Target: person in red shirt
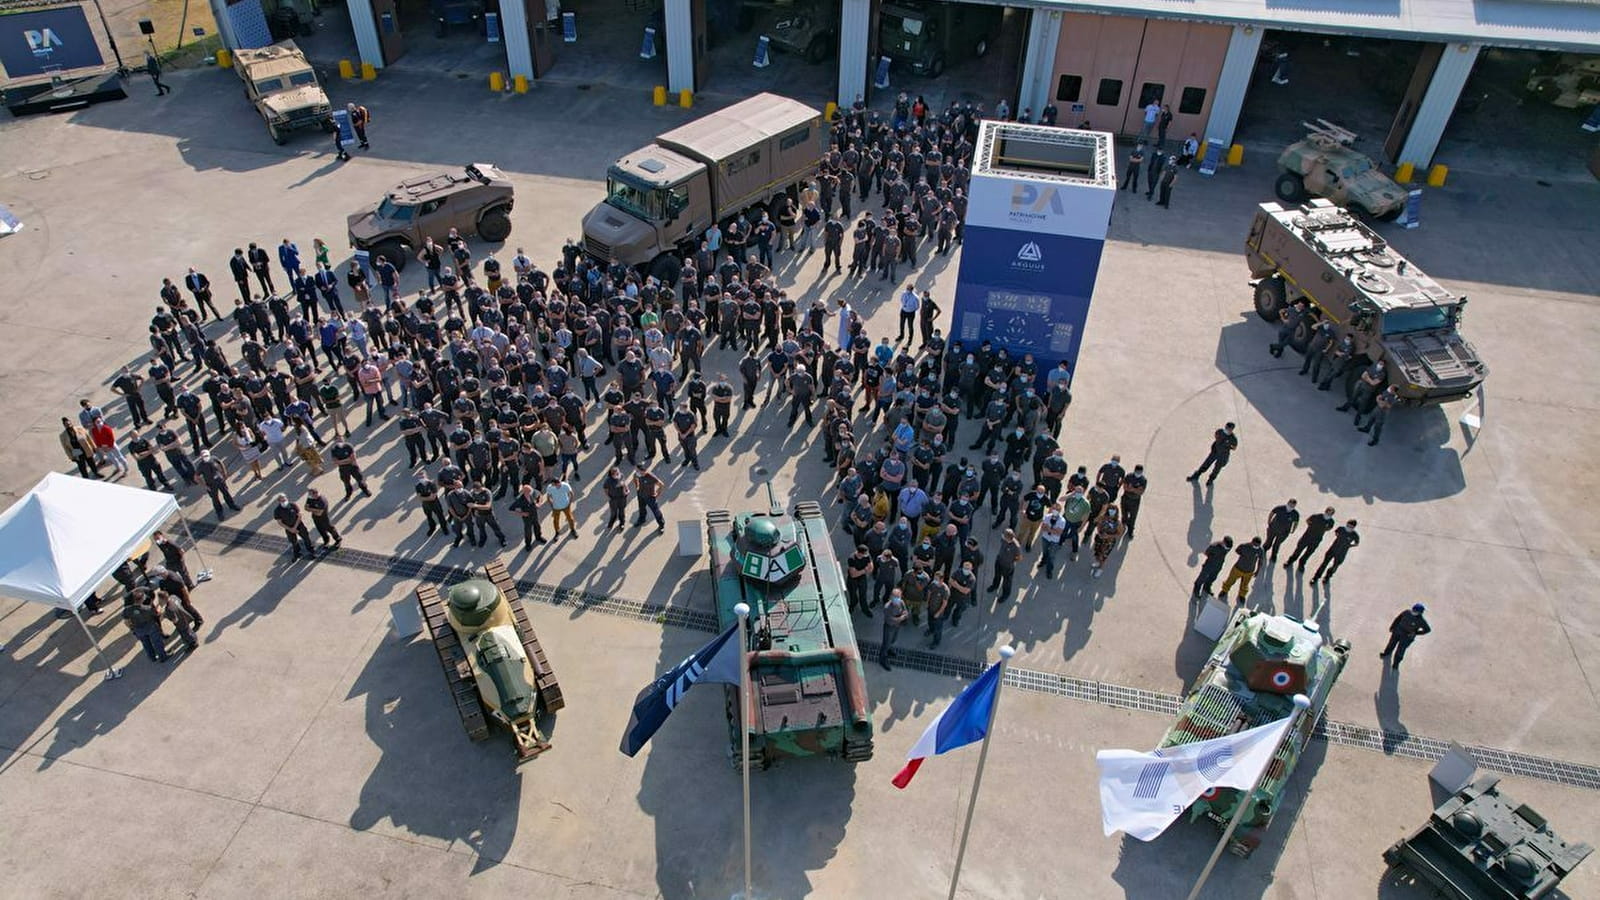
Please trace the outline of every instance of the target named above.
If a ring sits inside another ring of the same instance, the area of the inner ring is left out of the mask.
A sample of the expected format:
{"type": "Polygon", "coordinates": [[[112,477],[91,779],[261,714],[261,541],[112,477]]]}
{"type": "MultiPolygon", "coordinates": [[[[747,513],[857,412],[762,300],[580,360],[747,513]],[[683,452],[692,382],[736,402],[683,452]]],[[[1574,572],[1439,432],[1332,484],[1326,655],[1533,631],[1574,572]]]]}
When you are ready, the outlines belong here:
{"type": "Polygon", "coordinates": [[[115,433],[102,417],[96,416],[91,423],[90,436],[102,462],[110,462],[114,468],[116,477],[123,477],[127,475],[129,468],[126,458],[117,446],[115,433]]]}

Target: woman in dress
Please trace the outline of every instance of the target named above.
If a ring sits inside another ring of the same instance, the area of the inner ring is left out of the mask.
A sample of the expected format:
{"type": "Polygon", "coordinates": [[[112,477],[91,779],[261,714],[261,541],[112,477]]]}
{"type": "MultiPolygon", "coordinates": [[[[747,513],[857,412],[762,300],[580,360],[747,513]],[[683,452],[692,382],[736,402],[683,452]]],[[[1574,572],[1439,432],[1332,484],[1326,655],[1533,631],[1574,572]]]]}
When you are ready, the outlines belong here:
{"type": "Polygon", "coordinates": [[[1094,561],[1091,573],[1094,577],[1100,577],[1109,554],[1123,534],[1124,530],[1118,507],[1108,504],[1098,518],[1094,527],[1092,552],[1094,561]]]}
{"type": "Polygon", "coordinates": [[[255,432],[241,420],[235,422],[232,439],[241,461],[249,466],[258,481],[264,477],[260,462],[260,451],[257,445],[257,438],[255,432]]]}

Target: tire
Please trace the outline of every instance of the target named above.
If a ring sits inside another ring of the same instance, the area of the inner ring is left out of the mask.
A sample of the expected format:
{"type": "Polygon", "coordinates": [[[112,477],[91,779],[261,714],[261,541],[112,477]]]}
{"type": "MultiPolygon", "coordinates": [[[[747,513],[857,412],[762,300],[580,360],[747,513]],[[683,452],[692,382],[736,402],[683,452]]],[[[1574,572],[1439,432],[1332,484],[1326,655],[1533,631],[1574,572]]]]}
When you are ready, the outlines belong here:
{"type": "Polygon", "coordinates": [[[511,223],[504,207],[496,207],[483,212],[480,216],[477,223],[477,236],[486,242],[497,243],[505,241],[511,233],[511,223]]]}
{"type": "Polygon", "coordinates": [[[1309,322],[1310,316],[1302,317],[1289,341],[1289,346],[1302,355],[1305,354],[1311,338],[1313,323],[1309,322]]]}
{"type": "Polygon", "coordinates": [[[1274,186],[1274,194],[1282,201],[1292,203],[1301,203],[1307,198],[1303,179],[1299,174],[1292,172],[1283,172],[1278,177],[1274,186]]]}
{"type": "Polygon", "coordinates": [[[931,78],[936,78],[943,74],[946,64],[943,55],[936,55],[928,66],[927,72],[927,76],[931,78]]]}
{"type": "Polygon", "coordinates": [[[1279,315],[1285,304],[1285,287],[1281,277],[1274,276],[1259,281],[1255,287],[1254,303],[1256,311],[1263,320],[1275,324],[1279,322],[1279,315]]]}
{"type": "Polygon", "coordinates": [[[826,35],[818,35],[809,43],[803,55],[804,60],[808,63],[815,64],[823,62],[829,56],[829,43],[826,35]]]}
{"type": "Polygon", "coordinates": [[[409,254],[404,243],[397,239],[388,239],[374,246],[371,252],[371,258],[374,263],[378,256],[384,256],[394,265],[397,271],[404,271],[409,259],[409,254]]]}
{"type": "Polygon", "coordinates": [[[981,38],[974,47],[974,57],[981,58],[987,54],[989,47],[988,42],[986,38],[981,38]]]}
{"type": "Polygon", "coordinates": [[[329,118],[322,121],[320,128],[324,134],[332,134],[337,126],[331,118],[329,118]]]}

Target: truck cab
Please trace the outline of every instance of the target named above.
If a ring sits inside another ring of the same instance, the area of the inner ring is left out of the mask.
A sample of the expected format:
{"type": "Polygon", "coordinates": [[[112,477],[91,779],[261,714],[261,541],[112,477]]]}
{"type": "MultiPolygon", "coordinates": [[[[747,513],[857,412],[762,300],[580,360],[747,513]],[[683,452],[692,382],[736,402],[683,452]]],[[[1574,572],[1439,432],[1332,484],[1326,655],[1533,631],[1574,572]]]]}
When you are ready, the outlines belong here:
{"type": "Polygon", "coordinates": [[[879,53],[916,74],[937,77],[951,64],[966,58],[984,57],[998,32],[1004,12],[1003,7],[915,0],[882,4],[879,23],[879,53]]]}
{"type": "Polygon", "coordinates": [[[605,200],[588,213],[582,221],[588,253],[606,261],[656,261],[664,253],[676,249],[688,251],[698,246],[698,238],[713,222],[712,201],[706,165],[653,143],[623,157],[608,168],[605,200]]]}

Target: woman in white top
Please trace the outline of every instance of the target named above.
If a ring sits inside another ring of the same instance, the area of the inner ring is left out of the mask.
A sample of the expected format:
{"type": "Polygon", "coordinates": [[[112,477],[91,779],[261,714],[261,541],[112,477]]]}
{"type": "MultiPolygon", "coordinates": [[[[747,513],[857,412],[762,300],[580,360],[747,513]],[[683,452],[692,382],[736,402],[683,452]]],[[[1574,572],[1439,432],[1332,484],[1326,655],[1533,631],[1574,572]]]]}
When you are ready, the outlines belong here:
{"type": "Polygon", "coordinates": [[[242,421],[237,421],[235,425],[232,436],[232,440],[242,462],[247,464],[258,480],[264,477],[260,464],[260,452],[256,444],[256,433],[242,421]]]}

